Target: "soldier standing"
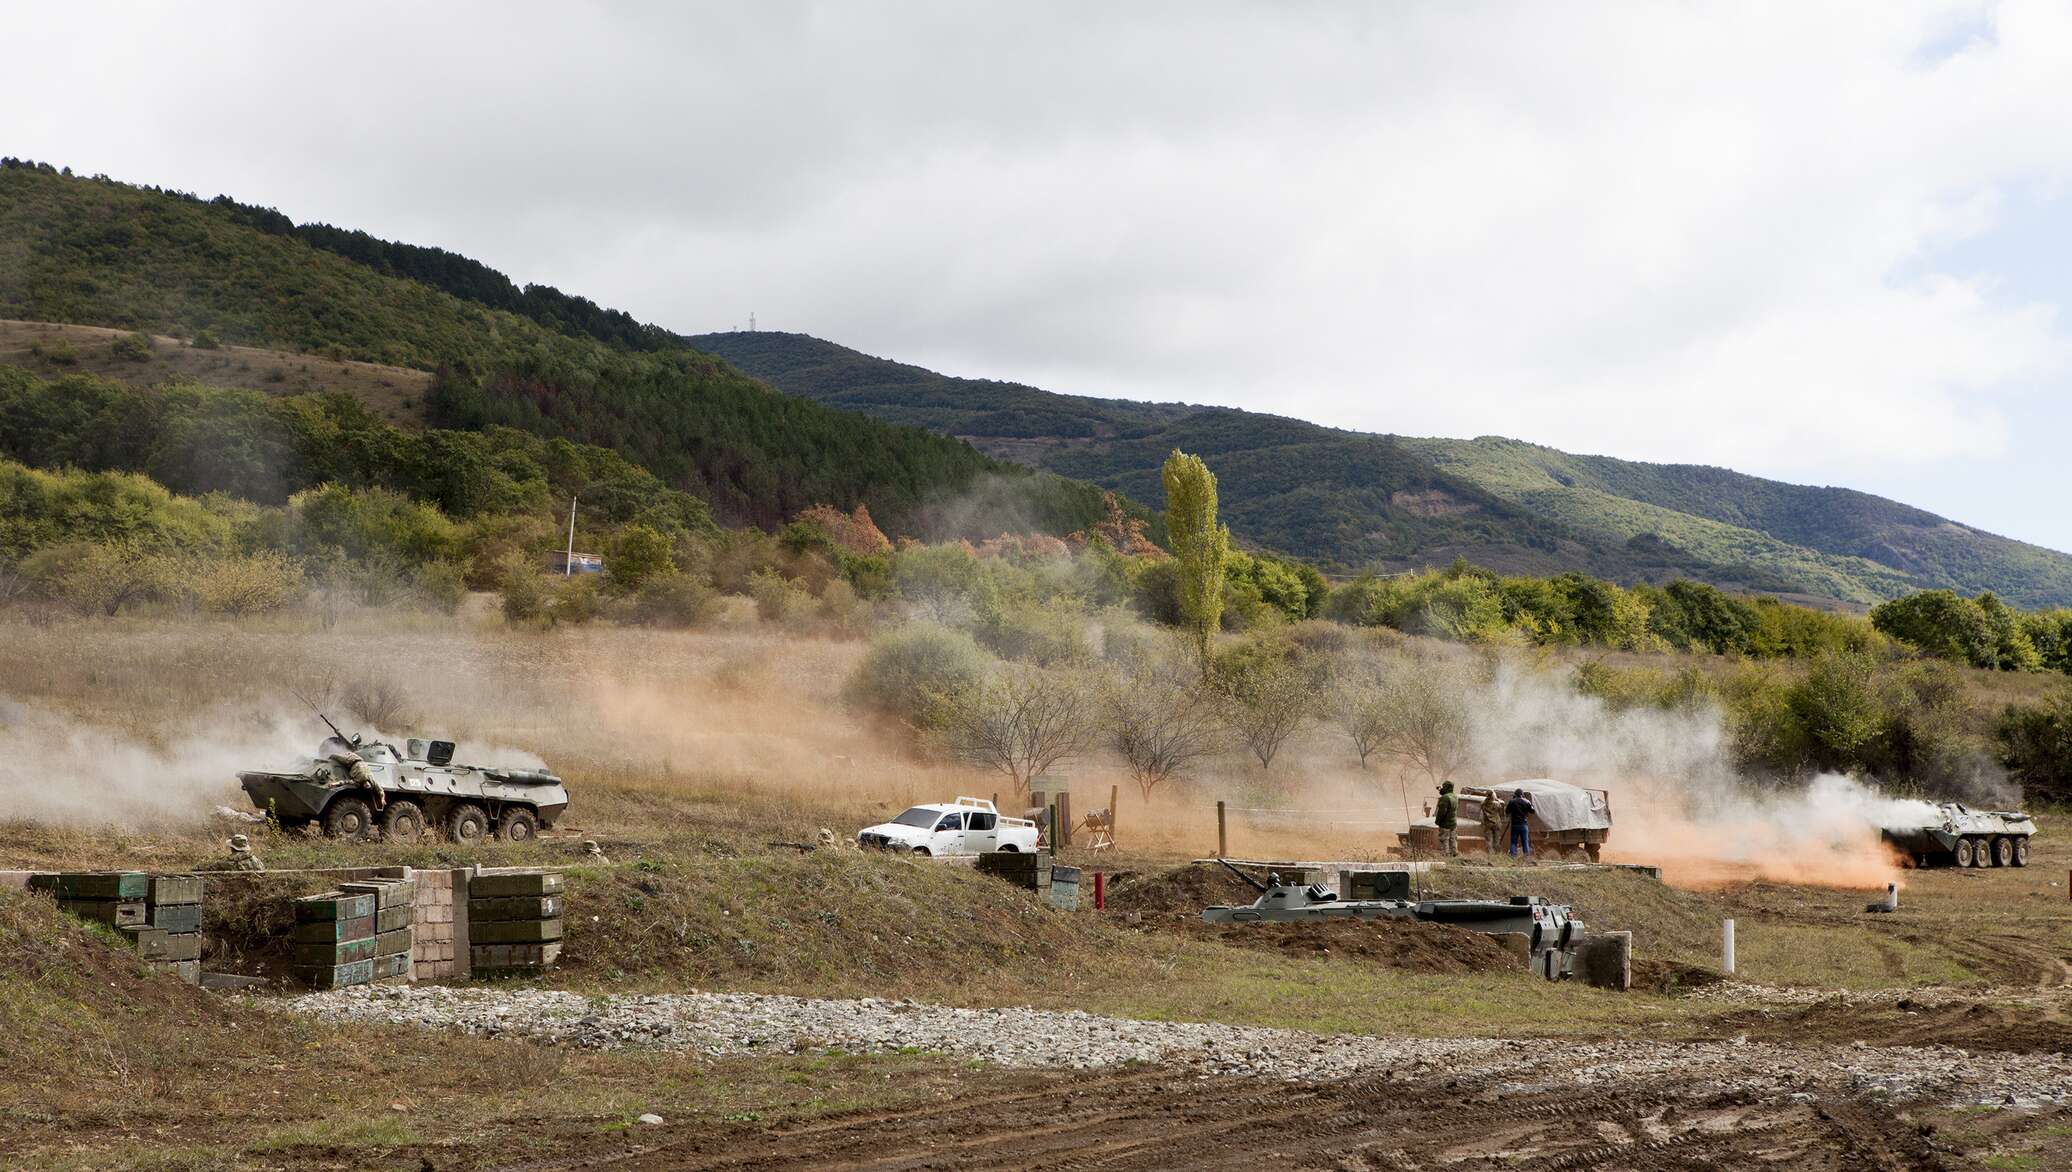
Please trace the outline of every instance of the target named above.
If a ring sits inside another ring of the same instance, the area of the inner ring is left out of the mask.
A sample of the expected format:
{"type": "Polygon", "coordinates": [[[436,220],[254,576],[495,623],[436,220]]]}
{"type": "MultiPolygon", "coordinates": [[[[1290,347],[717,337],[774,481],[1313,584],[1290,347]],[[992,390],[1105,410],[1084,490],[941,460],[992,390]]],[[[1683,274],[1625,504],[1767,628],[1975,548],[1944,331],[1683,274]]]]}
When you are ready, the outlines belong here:
{"type": "Polygon", "coordinates": [[[1457,825],[1457,804],[1452,780],[1445,780],[1440,786],[1434,822],[1438,829],[1440,855],[1451,858],[1458,854],[1457,825]]]}

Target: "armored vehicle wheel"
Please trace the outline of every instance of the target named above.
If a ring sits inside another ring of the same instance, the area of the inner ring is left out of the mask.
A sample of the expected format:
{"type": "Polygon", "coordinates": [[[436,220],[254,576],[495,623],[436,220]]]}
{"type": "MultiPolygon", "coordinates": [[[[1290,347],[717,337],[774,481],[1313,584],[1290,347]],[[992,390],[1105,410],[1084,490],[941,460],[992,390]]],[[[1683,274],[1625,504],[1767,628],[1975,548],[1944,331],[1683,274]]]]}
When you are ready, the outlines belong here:
{"type": "Polygon", "coordinates": [[[1999,837],[1993,841],[1993,865],[1997,867],[2012,867],[2014,854],[2012,840],[2006,837],[1999,837]]]}
{"type": "Polygon", "coordinates": [[[2013,839],[2013,866],[2023,867],[2027,865],[2029,853],[2029,843],[2026,837],[2013,839]]]}
{"type": "Polygon", "coordinates": [[[324,831],[331,837],[349,840],[361,840],[367,837],[372,827],[372,819],[369,807],[364,800],[354,797],[340,797],[332,802],[326,809],[323,816],[324,831]]]}
{"type": "Polygon", "coordinates": [[[426,826],[425,814],[420,806],[415,802],[404,800],[389,803],[381,820],[384,839],[400,842],[416,842],[423,836],[426,826]]]}
{"type": "Polygon", "coordinates": [[[487,812],[480,806],[473,803],[462,803],[454,806],[448,814],[445,825],[448,838],[457,845],[480,845],[490,834],[490,824],[487,812]]]}
{"type": "Polygon", "coordinates": [[[498,836],[509,842],[528,842],[536,840],[538,833],[538,823],[536,815],[529,809],[514,806],[505,810],[498,822],[498,836]]]}
{"type": "Polygon", "coordinates": [[[1955,845],[1954,849],[1955,865],[1961,868],[1967,868],[1975,865],[1974,847],[1972,840],[1965,838],[1959,840],[1955,845]]]}

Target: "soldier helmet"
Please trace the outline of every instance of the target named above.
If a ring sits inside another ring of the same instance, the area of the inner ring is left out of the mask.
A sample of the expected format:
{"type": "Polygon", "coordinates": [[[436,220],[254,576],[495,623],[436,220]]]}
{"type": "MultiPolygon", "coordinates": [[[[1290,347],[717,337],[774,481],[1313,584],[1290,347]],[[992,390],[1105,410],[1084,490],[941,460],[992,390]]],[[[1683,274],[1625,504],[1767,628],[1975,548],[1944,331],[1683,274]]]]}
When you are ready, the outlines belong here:
{"type": "Polygon", "coordinates": [[[232,850],[241,851],[249,849],[249,841],[246,835],[242,833],[238,833],[231,836],[229,843],[232,850]]]}

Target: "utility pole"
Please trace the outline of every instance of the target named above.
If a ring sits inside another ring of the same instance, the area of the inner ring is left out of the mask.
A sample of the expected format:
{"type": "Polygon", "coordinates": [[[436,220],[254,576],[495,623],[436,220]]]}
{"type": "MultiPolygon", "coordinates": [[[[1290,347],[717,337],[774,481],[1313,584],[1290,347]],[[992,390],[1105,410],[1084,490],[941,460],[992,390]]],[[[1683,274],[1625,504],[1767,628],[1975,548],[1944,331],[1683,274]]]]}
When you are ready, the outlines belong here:
{"type": "Polygon", "coordinates": [[[753,310],[749,316],[749,331],[754,333],[757,329],[756,316],[753,310]]]}
{"type": "Polygon", "coordinates": [[[572,576],[573,543],[576,519],[577,496],[572,495],[568,542],[564,565],[564,578],[572,576]]]}

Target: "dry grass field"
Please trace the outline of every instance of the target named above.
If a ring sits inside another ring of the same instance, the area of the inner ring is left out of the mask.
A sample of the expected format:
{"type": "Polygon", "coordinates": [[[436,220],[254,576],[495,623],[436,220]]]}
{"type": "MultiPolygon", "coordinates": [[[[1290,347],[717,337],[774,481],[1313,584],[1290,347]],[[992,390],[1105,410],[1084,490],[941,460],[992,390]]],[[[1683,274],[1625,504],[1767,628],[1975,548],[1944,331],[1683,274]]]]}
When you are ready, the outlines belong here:
{"type": "MultiPolygon", "coordinates": [[[[861,644],[782,635],[748,621],[689,634],[597,626],[522,633],[472,609],[459,615],[349,614],[329,629],[302,613],[236,623],[144,618],[0,625],[0,869],[131,865],[169,871],[220,857],[225,834],[253,828],[213,813],[245,805],[231,774],[306,754],[322,729],[295,690],[356,727],[450,735],[476,756],[550,763],[569,778],[575,800],[560,837],[467,853],[442,844],[345,844],[257,829],[256,850],[273,868],[366,863],[572,863],[567,956],[546,983],[583,993],[724,989],[1083,1009],[1129,1016],[1416,1036],[1803,1040],[1948,1043],[1994,1052],[2072,1047],[2065,985],[2072,933],[2065,881],[2072,851],[2049,816],[2029,870],[1905,872],[1900,915],[1864,916],[1865,893],[1755,879],[1672,888],[1630,873],[1474,864],[1444,868],[1431,882],[1441,895],[1543,894],[1574,903],[1592,928],[1632,930],[1646,973],[1701,979],[1716,963],[1720,919],[1738,919],[1742,981],[1864,996],[1861,1002],[1736,991],[1668,996],[1669,979],[1623,994],[1535,983],[1519,972],[1428,972],[1348,950],[1267,948],[1127,911],[1058,913],[967,869],[848,851],[805,853],[772,843],[808,841],[822,825],[843,836],[912,802],[1003,788],[991,778],[938,760],[841,703],[861,644]],[[1944,987],[1927,1010],[1904,1008],[1887,990],[1944,987]],[[600,841],[611,864],[585,863],[574,837],[600,841]]],[[[1070,1077],[1015,1074],[917,1054],[693,1062],[650,1055],[573,1053],[514,1042],[312,1024],[153,979],[34,897],[0,894],[0,1140],[30,1167],[505,1167],[514,1137],[569,1159],[627,1144],[631,1118],[650,1110],[746,1143],[817,1117],[890,1117],[940,1103],[1006,1104],[1065,1093],[1070,1077]]],[[[1145,803],[1097,759],[1074,771],[1074,794],[1122,787],[1120,850],[1063,859],[1122,876],[1159,877],[1210,851],[1215,797],[1307,807],[1341,793],[1365,810],[1387,809],[1394,783],[1337,774],[1309,779],[1300,753],[1283,777],[1250,778],[1235,768],[1145,803]]],[[[1394,835],[1364,826],[1309,833],[1266,818],[1237,845],[1249,856],[1380,857],[1394,835]]],[[[2016,1121],[1948,1118],[2003,1167],[2052,1167],[2055,1114],[2016,1121]]]]}

